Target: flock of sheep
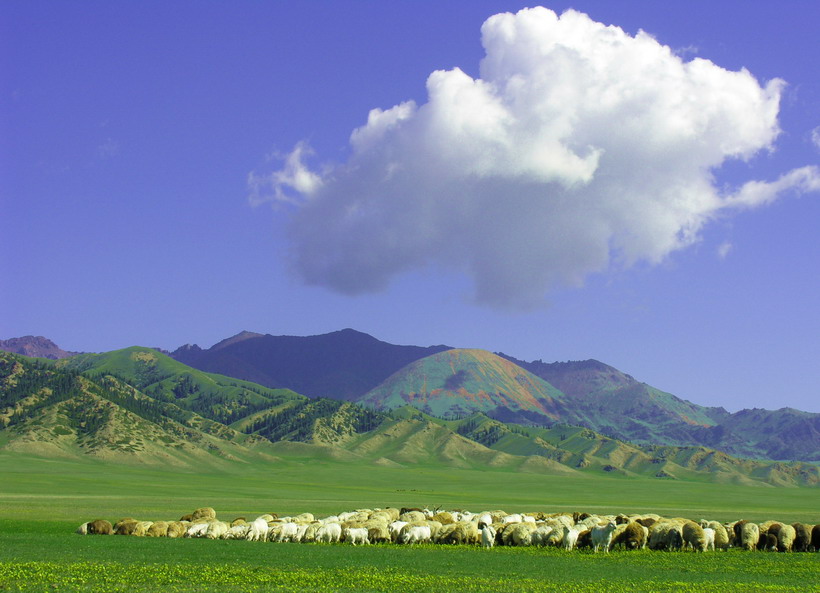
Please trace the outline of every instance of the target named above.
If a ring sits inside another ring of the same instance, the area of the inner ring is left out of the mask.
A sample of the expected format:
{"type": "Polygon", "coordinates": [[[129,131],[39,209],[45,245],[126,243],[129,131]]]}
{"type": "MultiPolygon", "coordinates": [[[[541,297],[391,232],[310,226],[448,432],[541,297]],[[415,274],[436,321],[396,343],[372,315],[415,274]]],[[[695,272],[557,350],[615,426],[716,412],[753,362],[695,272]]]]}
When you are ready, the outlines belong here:
{"type": "Polygon", "coordinates": [[[770,521],[759,524],[744,520],[725,524],[714,521],[665,518],[655,514],[598,516],[584,513],[562,513],[550,514],[539,512],[509,514],[503,511],[472,513],[465,511],[433,511],[415,508],[362,509],[318,519],[310,513],[281,518],[274,514],[265,514],[249,522],[244,517],[228,522],[218,520],[213,508],[203,507],[177,521],[140,521],[130,518],[122,519],[113,525],[107,520],[99,519],[82,524],[76,532],[81,534],[122,535],[157,537],[184,537],[279,542],[371,544],[380,543],[408,544],[427,543],[479,545],[489,549],[495,545],[516,546],[547,546],[608,552],[612,549],[693,550],[701,552],[736,547],[752,551],[811,552],[820,551],[820,526],[800,523],[788,524],[770,521]]]}

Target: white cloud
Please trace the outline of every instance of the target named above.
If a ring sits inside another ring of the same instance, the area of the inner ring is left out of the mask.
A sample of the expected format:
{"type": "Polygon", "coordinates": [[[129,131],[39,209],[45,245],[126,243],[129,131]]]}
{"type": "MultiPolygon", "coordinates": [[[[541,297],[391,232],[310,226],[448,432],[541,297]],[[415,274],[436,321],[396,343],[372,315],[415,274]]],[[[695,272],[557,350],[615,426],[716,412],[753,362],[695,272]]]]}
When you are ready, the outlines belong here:
{"type": "Polygon", "coordinates": [[[819,149],[820,149],[820,126],[818,126],[811,131],[811,140],[814,145],[819,149]]]}
{"type": "Polygon", "coordinates": [[[719,245],[717,249],[717,252],[719,259],[724,260],[733,249],[733,245],[730,241],[725,241],[719,245]]]}
{"type": "Polygon", "coordinates": [[[306,143],[301,142],[295,148],[285,159],[285,168],[268,174],[250,173],[247,181],[250,192],[249,198],[252,205],[258,205],[265,202],[281,202],[298,203],[299,199],[293,196],[293,192],[302,196],[309,196],[316,192],[322,185],[322,179],[319,175],[309,170],[306,165],[302,162],[304,157],[313,153],[306,143]]]}
{"type": "Polygon", "coordinates": [[[394,275],[433,263],[470,274],[478,303],[505,308],[523,308],[540,305],[550,288],[581,284],[589,274],[642,261],[654,263],[698,240],[702,227],[723,210],[761,206],[788,190],[817,191],[818,170],[810,167],[788,172],[772,183],[751,181],[732,193],[718,191],[711,172],[728,159],[748,159],[763,150],[770,150],[779,132],[777,117],[783,81],[776,79],[762,85],[747,71],[730,72],[701,57],[686,62],[675,52],[641,31],[634,38],[615,26],[605,26],[572,9],[559,16],[546,8],[535,8],[489,17],[481,30],[486,56],[475,79],[458,69],[432,72],[427,81],[428,101],[420,105],[410,102],[371,111],[366,124],[352,132],[350,159],[318,175],[302,164],[307,147],[299,144],[279,172],[248,177],[252,200],[294,200],[294,191],[301,199],[290,224],[291,264],[304,281],[352,294],[383,289],[394,275]]]}

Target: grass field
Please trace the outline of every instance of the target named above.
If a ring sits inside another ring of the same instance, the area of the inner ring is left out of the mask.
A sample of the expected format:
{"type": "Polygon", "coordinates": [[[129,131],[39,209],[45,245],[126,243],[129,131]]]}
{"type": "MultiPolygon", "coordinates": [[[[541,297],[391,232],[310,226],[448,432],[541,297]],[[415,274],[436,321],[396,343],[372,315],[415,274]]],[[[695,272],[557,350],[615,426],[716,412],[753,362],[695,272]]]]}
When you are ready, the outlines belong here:
{"type": "Polygon", "coordinates": [[[0,454],[0,590],[13,591],[441,591],[547,591],[576,592],[631,591],[820,592],[820,554],[748,553],[736,550],[723,553],[614,552],[608,555],[564,550],[427,546],[420,547],[258,543],[254,542],[79,536],[72,533],[81,522],[97,518],[116,519],[127,516],[149,519],[174,519],[200,506],[213,506],[223,520],[269,512],[329,514],[352,508],[384,506],[440,506],[444,508],[613,512],[654,512],[698,518],[800,521],[820,524],[817,489],[782,489],[625,478],[564,477],[490,471],[451,470],[439,467],[400,468],[292,460],[262,468],[257,466],[220,473],[195,474],[90,462],[44,460],[0,454]]]}

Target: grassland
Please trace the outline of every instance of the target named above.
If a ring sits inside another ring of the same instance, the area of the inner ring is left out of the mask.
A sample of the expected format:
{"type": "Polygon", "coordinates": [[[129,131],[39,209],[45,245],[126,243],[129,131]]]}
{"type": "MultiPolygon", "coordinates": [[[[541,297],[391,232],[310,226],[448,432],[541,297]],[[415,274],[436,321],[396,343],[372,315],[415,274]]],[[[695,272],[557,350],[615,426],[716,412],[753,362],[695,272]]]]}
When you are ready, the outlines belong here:
{"type": "Polygon", "coordinates": [[[296,451],[282,451],[284,461],[272,465],[239,467],[220,473],[177,472],[85,461],[64,461],[0,454],[0,589],[11,591],[457,591],[558,591],[565,592],[642,591],[800,592],[820,590],[820,558],[819,554],[707,553],[616,552],[607,556],[557,550],[423,546],[419,547],[274,544],[249,542],[78,536],[72,532],[81,522],[95,518],[117,519],[126,515],[150,519],[176,518],[198,506],[214,506],[220,517],[251,516],[264,512],[324,514],[357,507],[427,505],[448,508],[617,512],[640,511],[728,520],[742,518],[820,523],[816,489],[786,489],[589,476],[566,477],[497,471],[456,470],[433,466],[407,469],[300,459],[296,451]]]}

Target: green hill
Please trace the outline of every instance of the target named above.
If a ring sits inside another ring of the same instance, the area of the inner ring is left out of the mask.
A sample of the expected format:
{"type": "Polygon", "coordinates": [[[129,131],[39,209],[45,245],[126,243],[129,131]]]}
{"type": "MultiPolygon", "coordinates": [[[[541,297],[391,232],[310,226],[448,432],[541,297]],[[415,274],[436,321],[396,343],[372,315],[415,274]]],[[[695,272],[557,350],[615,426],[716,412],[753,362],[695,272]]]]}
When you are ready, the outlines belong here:
{"type": "Polygon", "coordinates": [[[484,350],[470,349],[453,349],[432,355],[412,363],[392,375],[380,385],[357,401],[383,411],[409,405],[430,414],[441,417],[465,416],[480,411],[504,420],[528,422],[554,422],[559,420],[577,422],[585,420],[567,407],[564,394],[548,383],[509,361],[484,350]]]}
{"type": "MultiPolygon", "coordinates": [[[[263,465],[291,459],[303,464],[326,460],[344,461],[360,467],[371,466],[486,469],[551,474],[590,474],[635,479],[656,479],[745,483],[762,486],[816,486],[820,481],[816,464],[759,462],[739,459],[701,447],[640,446],[606,436],[589,429],[557,422],[548,428],[504,423],[480,413],[449,420],[431,416],[407,404],[388,413],[337,400],[309,399],[288,392],[285,398],[259,387],[196,372],[150,349],[132,348],[106,354],[55,362],[0,352],[0,447],[2,451],[51,458],[90,458],[121,464],[161,465],[201,471],[237,463],[263,465]],[[248,391],[271,405],[246,414],[229,425],[200,415],[188,407],[212,408],[208,402],[244,401],[248,391]],[[190,400],[183,396],[167,402],[167,393],[186,376],[202,385],[190,400]]],[[[463,352],[458,358],[469,362],[487,358],[483,353],[463,352]]],[[[561,400],[536,400],[557,405],[561,400]]],[[[466,379],[460,386],[465,390],[470,384],[466,379]]]]}
{"type": "Polygon", "coordinates": [[[141,347],[131,347],[124,349],[98,354],[82,354],[56,362],[57,368],[82,372],[90,376],[113,375],[132,385],[145,394],[159,401],[167,402],[225,424],[233,423],[258,411],[290,402],[303,401],[305,397],[286,389],[272,389],[250,382],[198,370],[183,364],[153,349],[141,347]]]}

